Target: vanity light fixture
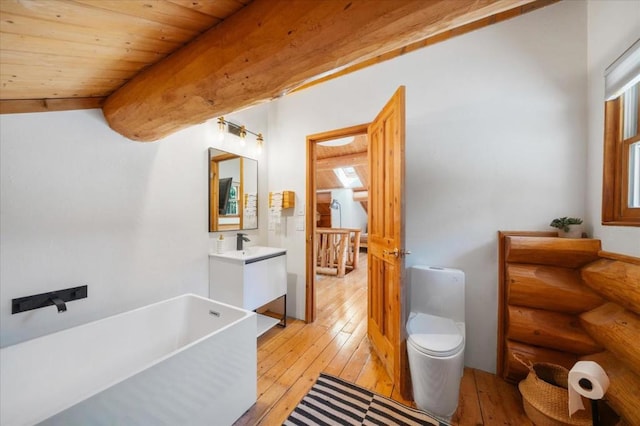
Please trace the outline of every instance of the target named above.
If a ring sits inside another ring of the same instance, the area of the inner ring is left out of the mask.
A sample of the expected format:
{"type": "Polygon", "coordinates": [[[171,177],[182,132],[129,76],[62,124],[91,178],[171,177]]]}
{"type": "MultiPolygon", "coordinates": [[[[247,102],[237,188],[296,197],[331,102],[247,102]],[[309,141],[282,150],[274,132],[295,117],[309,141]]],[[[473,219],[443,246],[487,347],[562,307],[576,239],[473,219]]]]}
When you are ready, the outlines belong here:
{"type": "Polygon", "coordinates": [[[261,152],[263,146],[264,140],[262,133],[256,133],[246,128],[246,126],[238,124],[225,120],[224,117],[220,117],[217,119],[219,130],[219,135],[218,137],[219,141],[224,140],[225,134],[227,132],[235,135],[239,137],[241,146],[244,146],[246,142],[246,137],[248,133],[256,137],[256,151],[261,152]]]}

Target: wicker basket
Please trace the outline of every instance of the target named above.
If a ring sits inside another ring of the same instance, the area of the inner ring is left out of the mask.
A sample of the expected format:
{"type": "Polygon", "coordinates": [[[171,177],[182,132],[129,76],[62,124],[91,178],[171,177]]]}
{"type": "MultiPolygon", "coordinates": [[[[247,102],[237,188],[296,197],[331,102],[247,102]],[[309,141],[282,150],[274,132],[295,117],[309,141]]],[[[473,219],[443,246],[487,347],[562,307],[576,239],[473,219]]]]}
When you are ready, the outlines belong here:
{"type": "Polygon", "coordinates": [[[585,404],[585,410],[580,410],[569,417],[568,406],[568,370],[561,366],[549,363],[542,363],[526,364],[529,369],[529,373],[525,379],[520,382],[518,386],[523,398],[523,403],[525,412],[531,421],[537,426],[592,425],[590,404],[585,404]]]}

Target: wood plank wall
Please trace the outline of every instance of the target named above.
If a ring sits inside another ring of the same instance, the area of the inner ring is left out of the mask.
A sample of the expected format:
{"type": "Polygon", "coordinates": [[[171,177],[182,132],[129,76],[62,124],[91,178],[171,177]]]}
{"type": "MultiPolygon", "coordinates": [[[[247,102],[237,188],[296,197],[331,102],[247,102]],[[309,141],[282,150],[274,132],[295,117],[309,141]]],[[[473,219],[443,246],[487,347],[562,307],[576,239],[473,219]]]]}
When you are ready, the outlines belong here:
{"type": "Polygon", "coordinates": [[[550,362],[570,368],[579,360],[594,360],[604,368],[612,382],[606,396],[609,405],[630,424],[640,425],[640,318],[640,259],[633,257],[603,252],[598,239],[570,239],[553,237],[546,233],[499,232],[499,278],[498,375],[514,383],[523,379],[529,371],[513,355],[535,362],[550,362]]]}

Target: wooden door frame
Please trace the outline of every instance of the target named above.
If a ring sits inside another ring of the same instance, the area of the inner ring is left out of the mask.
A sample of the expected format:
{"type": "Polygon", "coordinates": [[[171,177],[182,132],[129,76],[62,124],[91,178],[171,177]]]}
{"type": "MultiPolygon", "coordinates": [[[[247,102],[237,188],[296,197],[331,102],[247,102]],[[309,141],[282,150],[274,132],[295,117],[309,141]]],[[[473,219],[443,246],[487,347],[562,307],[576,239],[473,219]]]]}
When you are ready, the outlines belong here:
{"type": "Polygon", "coordinates": [[[315,261],[315,249],[314,238],[316,230],[315,211],[317,199],[316,198],[316,144],[322,142],[343,137],[353,136],[363,134],[367,134],[370,123],[366,123],[307,136],[306,141],[307,146],[306,201],[306,233],[305,237],[306,255],[306,283],[305,322],[310,323],[316,320],[316,304],[315,281],[316,268],[315,261]]]}

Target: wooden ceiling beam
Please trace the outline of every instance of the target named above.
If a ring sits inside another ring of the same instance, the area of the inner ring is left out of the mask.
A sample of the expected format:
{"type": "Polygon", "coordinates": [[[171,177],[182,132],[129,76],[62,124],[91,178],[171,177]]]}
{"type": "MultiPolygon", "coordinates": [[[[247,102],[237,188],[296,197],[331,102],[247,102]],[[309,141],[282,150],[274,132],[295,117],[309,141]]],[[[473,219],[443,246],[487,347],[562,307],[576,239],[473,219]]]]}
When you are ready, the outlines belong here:
{"type": "Polygon", "coordinates": [[[478,29],[484,27],[498,23],[549,5],[557,2],[561,0],[536,0],[531,3],[501,12],[437,34],[401,47],[367,60],[356,63],[344,68],[334,70],[308,82],[294,89],[293,92],[303,90],[313,86],[365,68],[374,65],[390,60],[417,50],[478,29]]]}
{"type": "Polygon", "coordinates": [[[353,200],[356,201],[360,201],[364,202],[368,201],[368,190],[364,189],[358,190],[353,189],[353,200]]]}
{"type": "Polygon", "coordinates": [[[330,157],[316,160],[316,167],[317,171],[323,171],[332,170],[339,167],[346,167],[350,166],[354,167],[359,166],[368,166],[368,156],[367,152],[359,153],[334,157],[330,157]]]}
{"type": "Polygon", "coordinates": [[[104,115],[113,130],[131,139],[141,141],[154,141],[189,126],[203,122],[208,119],[276,98],[330,71],[373,58],[384,53],[434,35],[528,3],[534,0],[412,0],[394,1],[346,0],[311,1],[298,0],[256,0],[178,51],[142,72],[106,99],[103,109],[104,115]]]}

